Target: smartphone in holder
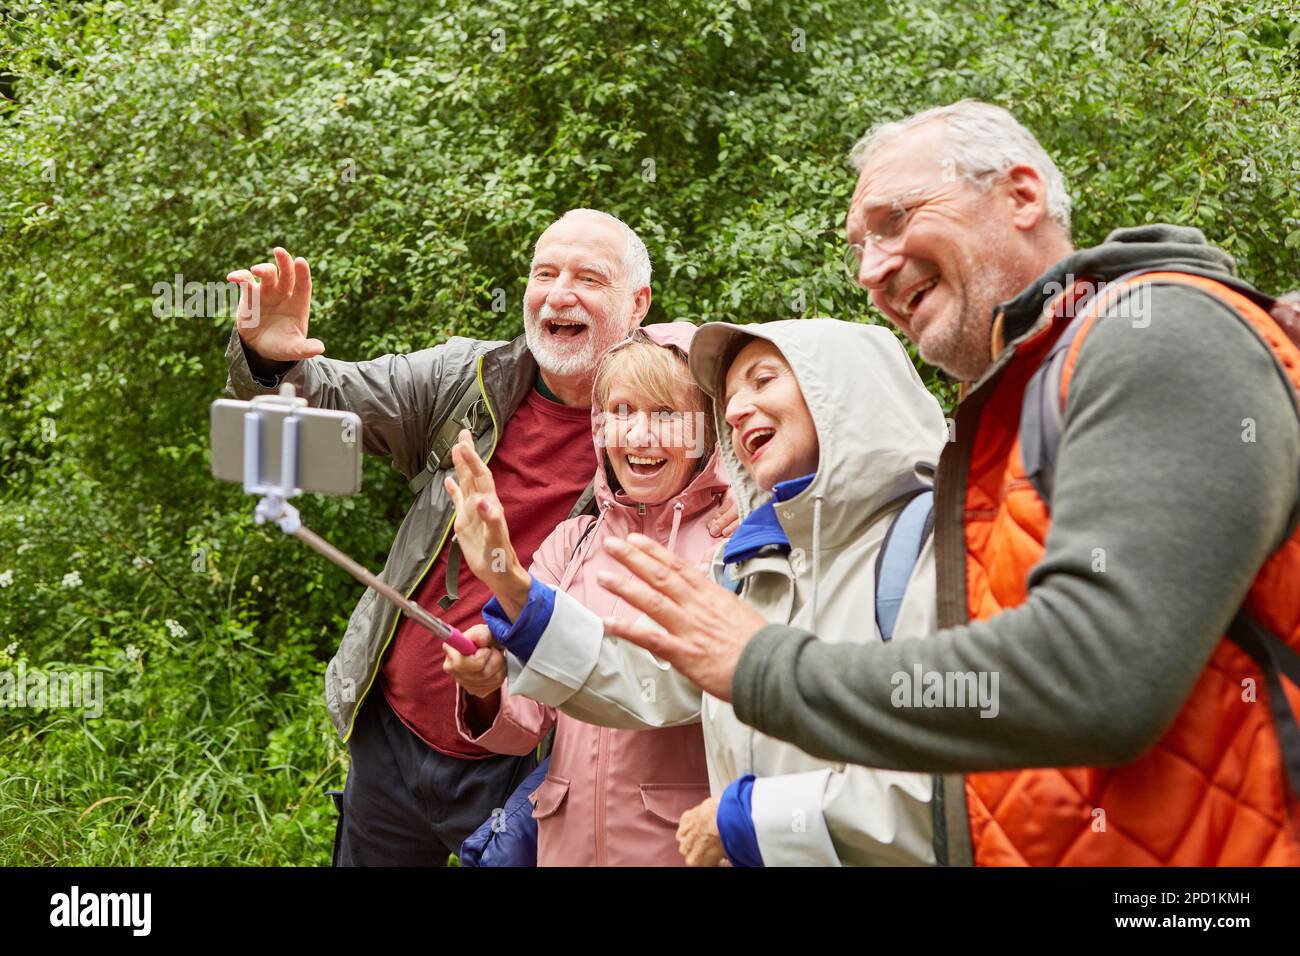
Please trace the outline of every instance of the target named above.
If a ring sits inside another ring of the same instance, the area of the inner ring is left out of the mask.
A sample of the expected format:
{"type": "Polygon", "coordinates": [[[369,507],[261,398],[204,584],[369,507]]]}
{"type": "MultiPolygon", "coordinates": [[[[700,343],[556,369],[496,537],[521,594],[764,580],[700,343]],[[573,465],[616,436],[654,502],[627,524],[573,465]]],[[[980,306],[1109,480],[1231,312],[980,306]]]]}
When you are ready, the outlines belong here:
{"type": "Polygon", "coordinates": [[[211,472],[218,479],[240,483],[245,482],[245,416],[252,411],[262,418],[258,427],[257,482],[277,486],[281,481],[284,423],[291,410],[297,417],[296,487],[302,491],[333,495],[352,495],[360,490],[362,480],[361,441],[361,421],[355,413],[284,404],[219,399],[213,402],[210,412],[211,472]]]}
{"type": "Polygon", "coordinates": [[[253,513],[259,525],[270,520],[372,589],[459,652],[472,657],[479,647],[459,630],[434,616],[302,524],[298,510],[288,500],[303,492],[339,495],[354,495],[361,486],[361,420],[355,413],[308,407],[289,384],[283,384],[279,395],[264,395],[247,402],[220,398],[210,408],[211,471],[218,479],[240,483],[248,493],[262,496],[253,513]]]}

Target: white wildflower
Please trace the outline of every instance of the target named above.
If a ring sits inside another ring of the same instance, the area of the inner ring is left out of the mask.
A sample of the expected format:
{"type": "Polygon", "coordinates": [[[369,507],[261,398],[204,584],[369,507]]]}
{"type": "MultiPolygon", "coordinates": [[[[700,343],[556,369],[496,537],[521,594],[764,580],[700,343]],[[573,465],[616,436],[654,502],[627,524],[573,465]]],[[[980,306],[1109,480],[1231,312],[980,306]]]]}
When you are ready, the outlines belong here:
{"type": "Polygon", "coordinates": [[[124,651],[124,655],[127,661],[130,662],[137,660],[141,653],[138,647],[132,644],[125,647],[124,651]]]}
{"type": "Polygon", "coordinates": [[[170,619],[166,619],[164,623],[172,638],[180,639],[186,637],[188,634],[187,630],[177,621],[170,619]]]}
{"type": "Polygon", "coordinates": [[[20,645],[20,641],[14,640],[4,648],[4,654],[12,659],[20,645]]]}
{"type": "Polygon", "coordinates": [[[83,583],[80,573],[74,570],[64,575],[62,579],[62,586],[65,588],[73,588],[80,587],[83,583]]]}
{"type": "Polygon", "coordinates": [[[1,573],[0,574],[0,588],[8,588],[13,582],[13,569],[8,569],[1,573]]]}

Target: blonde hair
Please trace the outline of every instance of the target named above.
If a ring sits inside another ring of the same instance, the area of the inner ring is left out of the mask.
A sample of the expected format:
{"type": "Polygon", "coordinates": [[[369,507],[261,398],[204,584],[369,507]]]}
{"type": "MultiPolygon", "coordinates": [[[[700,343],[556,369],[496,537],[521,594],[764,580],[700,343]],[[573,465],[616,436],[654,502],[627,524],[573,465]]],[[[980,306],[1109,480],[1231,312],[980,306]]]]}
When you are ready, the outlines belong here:
{"type": "Polygon", "coordinates": [[[604,409],[615,383],[627,385],[637,393],[645,396],[656,406],[688,413],[698,411],[704,426],[704,439],[701,463],[710,457],[716,438],[710,400],[691,376],[685,355],[677,347],[657,345],[641,328],[632,331],[629,341],[608,352],[598,368],[595,383],[595,392],[600,408],[604,409]]]}

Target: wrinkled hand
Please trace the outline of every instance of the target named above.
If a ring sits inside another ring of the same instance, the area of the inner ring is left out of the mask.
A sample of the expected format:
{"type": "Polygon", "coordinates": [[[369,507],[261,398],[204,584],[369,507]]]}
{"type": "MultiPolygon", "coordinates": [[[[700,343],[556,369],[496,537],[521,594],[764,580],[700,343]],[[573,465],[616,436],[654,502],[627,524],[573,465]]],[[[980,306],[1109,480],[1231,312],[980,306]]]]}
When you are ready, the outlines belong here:
{"type": "Polygon", "coordinates": [[[725,859],[725,852],[716,821],[720,797],[711,797],[681,815],[677,832],[679,850],[689,867],[709,867],[721,865],[725,859]]]}
{"type": "Polygon", "coordinates": [[[729,489],[722,500],[722,506],[718,514],[711,519],[708,524],[708,529],[714,537],[722,538],[729,537],[736,529],[740,523],[740,519],[738,507],[733,490],[729,489]]]}
{"type": "Polygon", "coordinates": [[[449,644],[444,644],[444,656],[443,669],[455,679],[458,684],[474,697],[485,698],[497,691],[506,680],[507,668],[503,650],[494,641],[487,626],[480,623],[466,630],[465,635],[477,645],[478,649],[473,656],[465,656],[449,644]]]}
{"type": "Polygon", "coordinates": [[[756,610],[728,590],[714,583],[708,576],[644,535],[634,534],[625,539],[609,538],[604,543],[605,550],[633,574],[622,578],[608,571],[598,572],[597,579],[601,586],[644,614],[667,633],[662,632],[647,621],[604,619],[605,634],[628,640],[669,663],[706,692],[730,702],[732,677],[746,644],[767,622],[756,610]]]}
{"type": "Polygon", "coordinates": [[[260,357],[272,361],[296,361],[324,353],[324,346],[320,339],[307,339],[312,283],[308,261],[301,257],[294,259],[283,247],[274,247],[274,262],[264,262],[247,269],[233,270],[226,279],[239,285],[240,297],[236,312],[238,332],[245,345],[260,357]]]}
{"type": "Polygon", "coordinates": [[[456,509],[455,526],[456,541],[472,572],[492,590],[511,619],[517,618],[527,598],[531,582],[527,572],[520,563],[511,542],[504,509],[496,494],[493,476],[474,448],[472,434],[463,429],[451,451],[457,477],[446,476],[444,485],[456,509]]]}

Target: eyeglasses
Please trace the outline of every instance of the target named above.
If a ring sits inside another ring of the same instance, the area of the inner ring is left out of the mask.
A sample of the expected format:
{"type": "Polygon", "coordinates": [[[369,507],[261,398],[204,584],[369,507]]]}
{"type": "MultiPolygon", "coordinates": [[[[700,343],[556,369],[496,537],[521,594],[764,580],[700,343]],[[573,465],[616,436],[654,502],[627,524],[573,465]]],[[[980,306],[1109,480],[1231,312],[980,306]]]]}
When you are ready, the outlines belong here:
{"type": "Polygon", "coordinates": [[[917,187],[880,204],[868,219],[867,228],[860,242],[849,245],[845,252],[844,263],[846,274],[856,283],[860,274],[862,261],[867,249],[874,245],[884,250],[895,248],[905,232],[914,211],[931,199],[924,195],[928,187],[917,187]]]}

